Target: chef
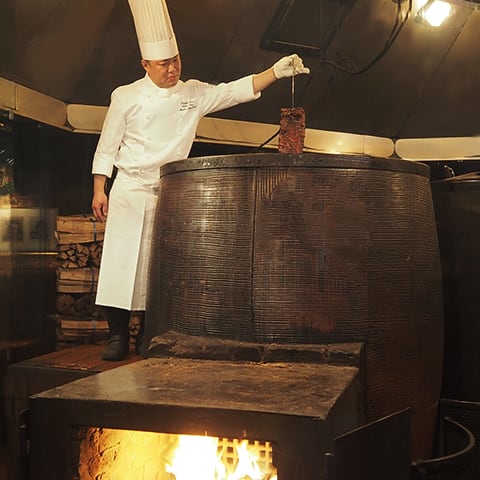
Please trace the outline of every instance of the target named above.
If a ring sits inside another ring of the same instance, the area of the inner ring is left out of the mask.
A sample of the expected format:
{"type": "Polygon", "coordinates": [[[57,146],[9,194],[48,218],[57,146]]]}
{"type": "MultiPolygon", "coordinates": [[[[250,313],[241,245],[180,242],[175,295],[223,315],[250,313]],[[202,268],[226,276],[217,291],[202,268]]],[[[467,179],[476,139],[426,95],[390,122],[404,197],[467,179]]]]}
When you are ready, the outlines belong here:
{"type": "Polygon", "coordinates": [[[282,58],[267,70],[232,82],[213,85],[194,80],[181,81],[181,58],[165,0],[129,0],[142,58],[141,63],[146,73],[144,77],[128,85],[121,86],[114,90],[93,160],[93,189],[92,210],[97,220],[106,223],[102,255],[97,288],[96,304],[103,306],[108,321],[110,337],[102,356],[103,360],[118,361],[124,359],[129,351],[129,322],[131,311],[145,311],[148,273],[153,218],[160,168],[163,164],[188,157],[200,119],[207,114],[259,98],[261,91],[278,79],[309,72],[297,54],[282,58]],[[115,171],[116,175],[107,198],[106,181],[115,171]]]}

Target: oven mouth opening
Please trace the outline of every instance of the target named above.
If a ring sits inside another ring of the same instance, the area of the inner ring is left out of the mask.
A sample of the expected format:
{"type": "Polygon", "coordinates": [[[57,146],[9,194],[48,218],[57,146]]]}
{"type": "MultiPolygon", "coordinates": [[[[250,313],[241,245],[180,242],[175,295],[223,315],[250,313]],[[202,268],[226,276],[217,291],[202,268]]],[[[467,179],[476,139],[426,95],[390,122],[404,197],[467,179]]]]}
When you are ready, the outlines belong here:
{"type": "Polygon", "coordinates": [[[189,480],[193,478],[200,480],[277,480],[277,469],[274,465],[272,443],[268,441],[223,438],[204,435],[192,435],[165,433],[97,427],[80,427],[78,431],[78,460],[76,476],[80,480],[95,480],[99,478],[122,478],[122,480],[146,479],[155,480],[189,480]]]}

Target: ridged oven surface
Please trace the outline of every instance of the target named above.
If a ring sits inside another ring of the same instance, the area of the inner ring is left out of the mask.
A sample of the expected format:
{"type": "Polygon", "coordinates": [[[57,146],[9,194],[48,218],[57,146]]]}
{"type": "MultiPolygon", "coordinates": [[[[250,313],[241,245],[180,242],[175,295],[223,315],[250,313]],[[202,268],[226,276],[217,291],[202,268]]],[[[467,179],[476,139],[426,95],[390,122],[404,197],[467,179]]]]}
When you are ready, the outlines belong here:
{"type": "Polygon", "coordinates": [[[169,330],[191,335],[268,343],[325,343],[363,341],[366,346],[366,418],[373,420],[414,403],[413,420],[418,435],[411,441],[424,444],[433,431],[440,388],[443,334],[442,290],[438,244],[427,168],[404,161],[312,155],[292,157],[266,154],[263,158],[247,156],[191,161],[174,166],[162,176],[154,237],[154,255],[151,267],[151,290],[148,302],[147,338],[169,330]]]}

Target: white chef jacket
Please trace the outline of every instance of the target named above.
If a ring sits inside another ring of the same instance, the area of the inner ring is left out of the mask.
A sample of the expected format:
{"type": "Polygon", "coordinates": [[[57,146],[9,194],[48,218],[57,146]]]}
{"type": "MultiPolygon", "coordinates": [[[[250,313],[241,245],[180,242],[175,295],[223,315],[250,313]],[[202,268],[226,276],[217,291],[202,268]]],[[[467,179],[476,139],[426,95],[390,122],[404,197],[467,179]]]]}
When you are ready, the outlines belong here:
{"type": "Polygon", "coordinates": [[[252,75],[227,83],[212,85],[195,80],[179,81],[176,86],[168,89],[156,87],[148,75],[131,84],[119,87],[113,92],[93,161],[92,174],[111,176],[115,166],[118,171],[109,196],[109,204],[97,290],[96,304],[132,310],[145,310],[152,229],[156,198],[155,188],[158,184],[160,168],[163,164],[188,157],[200,119],[207,114],[259,98],[260,93],[254,94],[252,75]]]}

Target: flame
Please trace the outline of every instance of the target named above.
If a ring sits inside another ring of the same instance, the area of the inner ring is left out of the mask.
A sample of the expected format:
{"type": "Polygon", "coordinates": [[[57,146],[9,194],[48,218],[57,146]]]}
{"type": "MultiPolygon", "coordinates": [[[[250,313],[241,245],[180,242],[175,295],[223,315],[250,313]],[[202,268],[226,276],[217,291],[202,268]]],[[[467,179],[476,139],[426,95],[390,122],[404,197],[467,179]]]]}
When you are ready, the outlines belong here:
{"type": "Polygon", "coordinates": [[[150,432],[88,427],[82,430],[83,439],[80,446],[78,472],[80,480],[110,479],[135,480],[139,478],[150,480],[277,480],[277,471],[273,464],[272,457],[273,450],[270,442],[263,442],[202,436],[184,435],[150,432]]]}
{"type": "Polygon", "coordinates": [[[235,443],[236,462],[231,466],[223,457],[222,451],[219,452],[219,438],[210,437],[179,435],[178,445],[174,452],[173,458],[170,464],[165,464],[166,471],[174,475],[176,480],[228,480],[277,480],[275,468],[268,468],[266,472],[260,468],[258,455],[246,439],[235,443]]]}
{"type": "Polygon", "coordinates": [[[171,464],[166,463],[166,471],[175,475],[176,480],[188,480],[194,478],[201,480],[212,480],[216,478],[215,473],[217,461],[216,455],[218,440],[217,438],[210,437],[190,436],[180,435],[177,448],[175,450],[171,464]]]}

